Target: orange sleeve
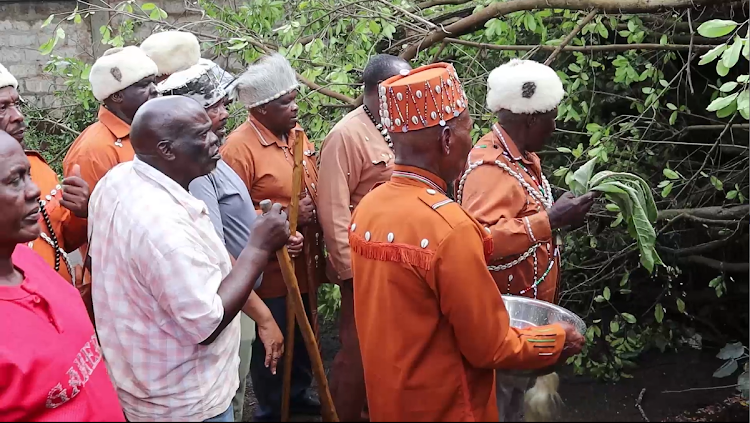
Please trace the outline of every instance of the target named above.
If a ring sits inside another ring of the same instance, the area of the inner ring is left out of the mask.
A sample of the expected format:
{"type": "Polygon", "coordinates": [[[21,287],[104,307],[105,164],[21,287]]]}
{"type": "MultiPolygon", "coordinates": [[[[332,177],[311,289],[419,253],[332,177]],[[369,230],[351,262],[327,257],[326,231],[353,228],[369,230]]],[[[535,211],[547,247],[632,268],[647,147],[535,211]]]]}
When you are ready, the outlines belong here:
{"type": "MultiPolygon", "coordinates": [[[[95,132],[82,134],[80,138],[73,142],[73,147],[69,151],[63,161],[63,173],[65,177],[70,176],[73,167],[76,163],[80,166],[81,176],[89,186],[89,192],[93,193],[96,184],[103,178],[105,174],[119,163],[119,159],[116,153],[111,149],[103,145],[95,138],[101,135],[95,132]]],[[[105,138],[112,138],[108,133],[105,138]]]]}
{"type": "Polygon", "coordinates": [[[323,144],[320,155],[320,162],[318,180],[318,218],[323,231],[326,248],[334,268],[340,280],[352,279],[350,248],[348,238],[348,229],[351,221],[352,213],[350,208],[352,187],[356,187],[359,183],[362,166],[356,164],[356,159],[362,160],[361,152],[358,153],[359,144],[353,140],[348,140],[343,130],[338,130],[329,134],[323,144]]]}
{"type": "Polygon", "coordinates": [[[480,230],[474,222],[468,221],[453,229],[438,247],[433,263],[434,288],[438,294],[441,310],[453,328],[461,353],[473,366],[481,368],[509,368],[522,370],[543,368],[555,364],[558,360],[564,344],[565,336],[563,330],[558,324],[522,330],[509,327],[510,320],[497,286],[486,267],[480,230]]]}
{"type": "Polygon", "coordinates": [[[516,179],[500,168],[492,164],[486,164],[478,167],[471,172],[465,182],[461,206],[483,225],[489,227],[494,241],[492,260],[523,253],[535,243],[551,239],[551,229],[546,211],[542,211],[523,218],[517,217],[526,205],[527,195],[516,179]]]}
{"type": "Polygon", "coordinates": [[[67,217],[63,223],[62,227],[64,243],[63,247],[67,253],[75,250],[87,243],[87,220],[76,216],[68,210],[67,217]]]}

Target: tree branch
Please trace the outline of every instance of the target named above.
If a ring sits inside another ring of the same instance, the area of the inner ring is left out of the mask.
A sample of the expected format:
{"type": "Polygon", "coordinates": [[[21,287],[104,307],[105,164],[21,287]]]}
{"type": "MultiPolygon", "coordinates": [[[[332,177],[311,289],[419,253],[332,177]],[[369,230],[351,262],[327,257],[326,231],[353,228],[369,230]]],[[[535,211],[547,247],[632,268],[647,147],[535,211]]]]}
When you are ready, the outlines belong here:
{"type": "MultiPolygon", "coordinates": [[[[691,47],[689,45],[659,44],[610,44],[606,45],[574,46],[563,46],[562,51],[592,52],[601,51],[617,51],[640,50],[687,50],[691,47]]],[[[491,50],[510,51],[528,51],[536,49],[544,51],[555,51],[558,46],[544,45],[499,45],[483,43],[479,43],[455,38],[446,38],[441,41],[450,43],[463,45],[491,50]]],[[[711,45],[694,45],[693,50],[710,50],[716,46],[711,45]]]]}
{"type": "Polygon", "coordinates": [[[345,95],[331,90],[327,88],[322,87],[314,82],[309,80],[301,75],[302,74],[297,73],[297,79],[304,84],[314,91],[318,92],[325,95],[339,100],[343,102],[353,106],[355,104],[356,100],[349,97],[345,95]]]}
{"type": "Polygon", "coordinates": [[[674,218],[683,215],[706,219],[729,221],[736,221],[740,219],[746,219],[750,211],[750,205],[743,205],[726,208],[719,206],[688,209],[671,209],[659,211],[657,217],[657,221],[674,218]]]}
{"type": "Polygon", "coordinates": [[[448,5],[458,5],[467,3],[473,0],[431,0],[429,1],[425,1],[417,4],[413,7],[405,9],[410,12],[415,12],[437,6],[448,5]]]}
{"type": "Polygon", "coordinates": [[[598,14],[598,9],[593,9],[563,40],[551,54],[544,63],[544,64],[548,66],[553,63],[559,54],[582,29],[598,14]]]}
{"type": "Polygon", "coordinates": [[[546,9],[589,10],[595,8],[601,12],[628,13],[644,13],[677,8],[682,9],[702,5],[707,5],[721,2],[721,0],[509,0],[509,1],[493,3],[480,11],[447,26],[442,30],[432,31],[419,42],[409,45],[400,55],[403,59],[410,60],[417,56],[420,50],[426,49],[441,41],[449,36],[455,37],[463,35],[483,26],[490,19],[520,11],[538,9],[546,9]]]}
{"type": "Polygon", "coordinates": [[[747,273],[750,269],[750,263],[728,263],[700,256],[694,255],[678,260],[685,263],[698,264],[729,273],[747,273]]]}

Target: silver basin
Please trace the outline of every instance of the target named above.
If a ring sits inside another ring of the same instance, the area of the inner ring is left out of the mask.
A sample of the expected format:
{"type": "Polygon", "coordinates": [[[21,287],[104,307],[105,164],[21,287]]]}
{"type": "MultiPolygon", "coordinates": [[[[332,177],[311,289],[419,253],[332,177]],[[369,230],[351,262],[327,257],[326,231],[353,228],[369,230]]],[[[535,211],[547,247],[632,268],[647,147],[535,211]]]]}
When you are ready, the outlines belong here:
{"type": "MultiPolygon", "coordinates": [[[[581,318],[565,308],[546,302],[526,297],[507,295],[502,295],[503,299],[510,318],[510,326],[514,328],[523,329],[530,327],[542,326],[562,322],[566,322],[572,324],[582,336],[585,334],[587,327],[581,318]]],[[[498,369],[499,373],[507,374],[517,376],[526,376],[533,377],[545,375],[554,372],[557,366],[552,366],[547,368],[534,370],[514,370],[498,369]]]]}

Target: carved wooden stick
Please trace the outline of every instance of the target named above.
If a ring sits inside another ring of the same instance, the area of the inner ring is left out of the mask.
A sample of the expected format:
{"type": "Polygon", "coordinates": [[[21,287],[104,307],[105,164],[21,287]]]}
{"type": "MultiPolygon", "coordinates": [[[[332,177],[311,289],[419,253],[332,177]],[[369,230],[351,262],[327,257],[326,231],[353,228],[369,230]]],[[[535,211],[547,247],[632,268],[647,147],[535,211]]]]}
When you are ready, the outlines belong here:
{"type": "MultiPolygon", "coordinates": [[[[330,393],[323,364],[312,328],[305,312],[299,287],[290,257],[286,248],[285,246],[281,250],[277,251],[277,258],[279,262],[282,275],[287,286],[288,294],[287,301],[292,303],[295,315],[300,327],[307,351],[311,360],[313,374],[318,385],[319,393],[321,404],[323,421],[332,422],[337,422],[339,421],[330,393]]],[[[260,206],[263,213],[270,211],[272,204],[270,200],[267,199],[260,202],[260,206]]]]}
{"type": "MultiPolygon", "coordinates": [[[[281,413],[281,422],[288,422],[290,415],[291,387],[291,376],[293,361],[296,322],[293,305],[289,298],[290,290],[287,295],[286,308],[286,314],[287,322],[285,344],[285,351],[283,373],[283,379],[281,413]]],[[[298,131],[295,143],[293,147],[294,166],[293,169],[293,182],[291,200],[289,211],[290,230],[292,234],[296,233],[298,223],[300,196],[302,189],[304,176],[303,175],[302,162],[304,155],[304,139],[301,131],[298,131]]],[[[294,270],[294,262],[292,262],[292,270],[294,270]]]]}

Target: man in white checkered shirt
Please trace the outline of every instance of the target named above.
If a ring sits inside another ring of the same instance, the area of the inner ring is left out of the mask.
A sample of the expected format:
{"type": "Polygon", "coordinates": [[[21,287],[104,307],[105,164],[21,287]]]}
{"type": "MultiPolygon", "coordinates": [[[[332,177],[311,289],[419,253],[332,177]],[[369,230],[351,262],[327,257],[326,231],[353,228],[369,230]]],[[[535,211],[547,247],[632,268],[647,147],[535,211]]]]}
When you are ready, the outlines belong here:
{"type": "Polygon", "coordinates": [[[267,215],[259,216],[254,225],[252,237],[232,268],[227,250],[214,230],[204,203],[190,195],[187,189],[189,182],[212,171],[220,158],[218,137],[212,132],[210,118],[198,103],[186,97],[170,96],[149,101],[136,113],[131,130],[131,141],[136,154],[134,161],[114,167],[98,184],[90,200],[89,231],[94,311],[97,329],[105,359],[127,419],[131,421],[233,421],[231,401],[238,387],[240,328],[238,314],[272,253],[290,241],[288,222],[278,203],[267,215]]]}

